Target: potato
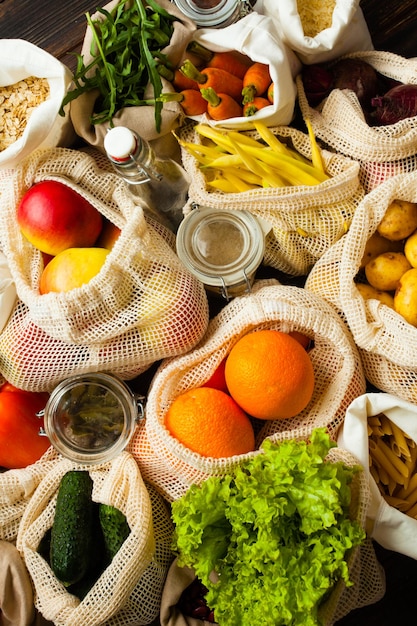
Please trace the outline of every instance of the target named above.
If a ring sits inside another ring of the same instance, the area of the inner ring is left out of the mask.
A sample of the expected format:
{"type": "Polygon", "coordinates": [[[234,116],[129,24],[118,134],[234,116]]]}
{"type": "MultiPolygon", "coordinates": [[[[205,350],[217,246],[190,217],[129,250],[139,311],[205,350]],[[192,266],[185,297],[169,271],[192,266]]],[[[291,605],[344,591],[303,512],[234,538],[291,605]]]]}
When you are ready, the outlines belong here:
{"type": "Polygon", "coordinates": [[[407,270],[411,269],[411,265],[403,252],[386,252],[379,255],[365,266],[365,274],[369,284],[378,290],[385,291],[395,291],[401,277],[407,270]]]}
{"type": "Polygon", "coordinates": [[[361,262],[360,268],[363,269],[366,265],[369,262],[384,252],[395,251],[402,251],[403,246],[401,241],[392,241],[382,236],[376,230],[367,241],[361,262]]]}
{"type": "Polygon", "coordinates": [[[377,228],[377,232],[382,236],[393,241],[397,241],[409,237],[417,228],[417,203],[397,199],[391,202],[386,211],[385,214],[377,228]]]}
{"type": "Polygon", "coordinates": [[[404,252],[407,259],[412,267],[417,267],[417,231],[416,231],[408,237],[405,243],[404,248],[404,252]]]}
{"type": "Polygon", "coordinates": [[[399,314],[403,316],[405,320],[413,326],[417,327],[417,268],[412,268],[405,273],[401,278],[394,296],[394,308],[399,314]]]}
{"type": "Polygon", "coordinates": [[[359,283],[355,285],[362,296],[366,300],[375,299],[388,306],[393,309],[394,307],[394,299],[392,295],[387,292],[381,291],[376,289],[370,285],[366,284],[359,283]]]}

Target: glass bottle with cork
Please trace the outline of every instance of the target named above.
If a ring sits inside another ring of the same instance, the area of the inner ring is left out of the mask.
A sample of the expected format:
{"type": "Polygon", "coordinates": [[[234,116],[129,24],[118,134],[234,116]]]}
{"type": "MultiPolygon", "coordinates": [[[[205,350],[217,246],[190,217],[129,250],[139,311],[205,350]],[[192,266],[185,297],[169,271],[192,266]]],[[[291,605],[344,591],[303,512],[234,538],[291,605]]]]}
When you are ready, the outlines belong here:
{"type": "Polygon", "coordinates": [[[123,126],[117,126],[108,130],[104,140],[104,148],[109,159],[117,173],[123,178],[132,194],[144,200],[149,206],[152,213],[175,232],[183,218],[183,208],[188,198],[189,178],[184,169],[174,159],[158,157],[149,143],[132,130],[123,126]]]}

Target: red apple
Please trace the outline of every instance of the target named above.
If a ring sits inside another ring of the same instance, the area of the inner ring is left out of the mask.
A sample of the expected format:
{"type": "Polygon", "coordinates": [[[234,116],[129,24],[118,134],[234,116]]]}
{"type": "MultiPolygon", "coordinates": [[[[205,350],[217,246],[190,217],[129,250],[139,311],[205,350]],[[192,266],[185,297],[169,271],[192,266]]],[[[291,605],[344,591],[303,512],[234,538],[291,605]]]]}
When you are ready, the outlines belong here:
{"type": "Polygon", "coordinates": [[[120,235],[121,231],[117,226],[108,220],[104,220],[103,225],[100,236],[96,242],[96,246],[110,250],[112,249],[116,241],[120,235]]]}
{"type": "Polygon", "coordinates": [[[45,253],[54,256],[68,248],[93,246],[101,232],[103,220],[101,214],[93,205],[67,185],[58,181],[46,180],[35,184],[25,193],[17,208],[17,220],[22,233],[36,248],[45,253]]]}

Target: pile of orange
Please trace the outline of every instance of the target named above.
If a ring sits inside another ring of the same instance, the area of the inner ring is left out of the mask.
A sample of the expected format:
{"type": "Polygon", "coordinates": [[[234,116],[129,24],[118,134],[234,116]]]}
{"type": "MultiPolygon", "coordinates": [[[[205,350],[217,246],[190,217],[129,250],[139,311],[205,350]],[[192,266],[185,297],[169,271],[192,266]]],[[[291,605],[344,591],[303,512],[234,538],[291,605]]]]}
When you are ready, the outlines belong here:
{"type": "Polygon", "coordinates": [[[166,414],[165,424],[170,433],[187,447],[203,456],[221,458],[249,452],[254,449],[255,441],[252,418],[264,420],[287,419],[295,416],[305,409],[313,395],[315,381],[313,365],[307,350],[307,341],[304,335],[266,329],[247,333],[238,339],[225,359],[205,384],[181,394],[175,398],[166,414]]]}

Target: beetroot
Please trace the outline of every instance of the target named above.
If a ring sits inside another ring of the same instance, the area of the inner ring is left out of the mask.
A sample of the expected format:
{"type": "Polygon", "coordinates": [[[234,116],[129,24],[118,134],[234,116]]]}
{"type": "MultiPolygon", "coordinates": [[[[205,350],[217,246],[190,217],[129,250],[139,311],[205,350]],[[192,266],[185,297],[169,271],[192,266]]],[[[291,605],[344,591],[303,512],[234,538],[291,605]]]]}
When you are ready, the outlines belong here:
{"type": "Polygon", "coordinates": [[[321,102],[330,92],[333,86],[333,79],[332,75],[328,69],[322,65],[318,64],[312,64],[303,66],[302,77],[303,85],[307,100],[310,106],[315,106],[321,102]]]}
{"type": "Polygon", "coordinates": [[[372,116],[376,123],[380,125],[390,125],[407,118],[417,116],[417,84],[401,84],[394,87],[382,96],[378,96],[371,99],[371,104],[374,109],[372,116]]]}
{"type": "Polygon", "coordinates": [[[345,58],[339,60],[331,66],[334,82],[333,87],[339,89],[350,89],[355,93],[361,105],[365,110],[369,108],[372,98],[377,95],[378,81],[378,73],[371,65],[359,58],[345,58]]]}

